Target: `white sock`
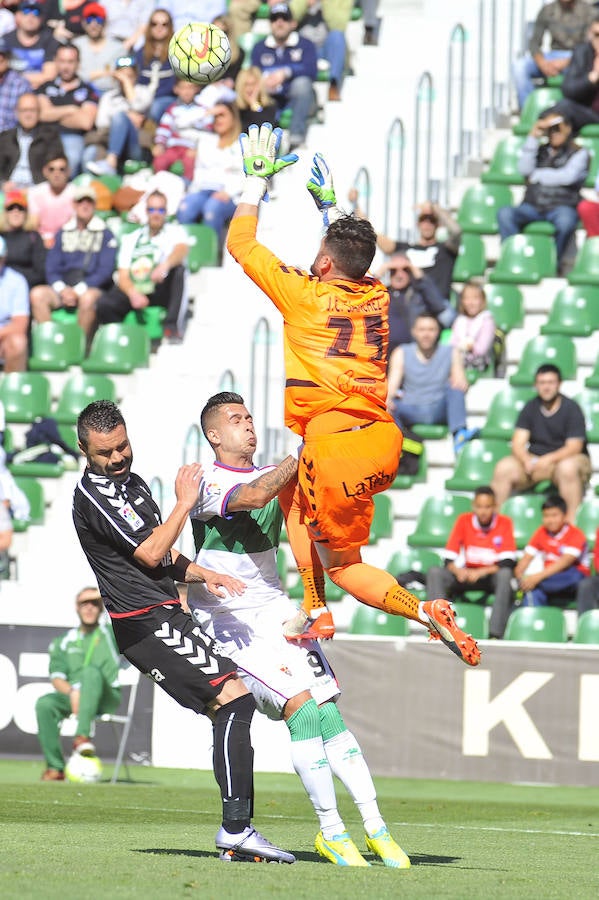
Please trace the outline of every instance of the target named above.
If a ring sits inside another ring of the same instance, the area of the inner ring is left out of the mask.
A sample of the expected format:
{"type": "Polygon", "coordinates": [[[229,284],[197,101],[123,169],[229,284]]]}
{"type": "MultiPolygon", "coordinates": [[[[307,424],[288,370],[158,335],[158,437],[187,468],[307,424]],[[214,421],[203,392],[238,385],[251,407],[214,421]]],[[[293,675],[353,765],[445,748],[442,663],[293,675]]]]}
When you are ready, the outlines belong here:
{"type": "Polygon", "coordinates": [[[318,818],[324,837],[330,839],[346,830],[338,811],[332,774],[321,736],[309,739],[291,742],[291,751],[294,768],[301,780],[311,801],[318,818]]]}
{"type": "Polygon", "coordinates": [[[363,820],[365,829],[370,836],[386,825],[380,813],[376,797],[376,790],[369,770],[359,745],[353,734],[349,730],[345,730],[325,742],[324,746],[331,770],[342,782],[351,796],[359,810],[363,820]]]}

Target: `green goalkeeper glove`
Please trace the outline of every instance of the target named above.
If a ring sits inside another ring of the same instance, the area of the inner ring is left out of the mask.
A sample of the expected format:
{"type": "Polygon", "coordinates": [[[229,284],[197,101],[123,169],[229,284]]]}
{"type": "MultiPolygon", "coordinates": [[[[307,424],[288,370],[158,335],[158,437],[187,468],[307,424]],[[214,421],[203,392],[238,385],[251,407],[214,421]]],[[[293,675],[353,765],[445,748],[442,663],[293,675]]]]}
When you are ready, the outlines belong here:
{"type": "Polygon", "coordinates": [[[308,181],[306,186],[323,217],[323,223],[327,227],[341,215],[336,206],[336,197],[333,182],[332,174],[322,154],[316,153],[314,157],[311,172],[311,177],[308,181]]]}
{"type": "Polygon", "coordinates": [[[268,179],[284,168],[298,161],[298,157],[294,152],[277,159],[277,154],[281,142],[282,132],[280,128],[273,128],[270,123],[265,123],[259,127],[255,125],[250,125],[247,133],[241,133],[240,140],[244,171],[247,177],[245,187],[241,197],[241,201],[257,205],[266,193],[268,186],[268,179]]]}

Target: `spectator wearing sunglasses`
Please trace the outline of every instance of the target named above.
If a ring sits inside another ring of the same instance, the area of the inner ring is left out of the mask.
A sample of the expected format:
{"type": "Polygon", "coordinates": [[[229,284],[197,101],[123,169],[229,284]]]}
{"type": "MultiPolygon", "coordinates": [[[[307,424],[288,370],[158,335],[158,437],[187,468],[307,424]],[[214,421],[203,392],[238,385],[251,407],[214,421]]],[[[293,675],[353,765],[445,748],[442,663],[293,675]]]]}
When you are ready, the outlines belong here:
{"type": "Polygon", "coordinates": [[[167,197],[158,190],[148,194],[146,202],[147,224],[123,236],[117,262],[118,274],[118,284],[103,293],[96,305],[97,325],[122,321],[131,309],[142,310],[149,306],[160,306],[167,310],[164,325],[164,338],[171,343],[178,343],[182,341],[187,302],[186,272],[184,264],[189,248],[186,234],[181,225],[167,221],[167,197]]]}
{"type": "Polygon", "coordinates": [[[38,229],[46,248],[52,247],[56,234],[74,214],[74,185],[69,183],[70,173],[68,162],[63,153],[45,163],[43,170],[44,181],[30,189],[28,193],[29,209],[32,225],[38,229]]]}
{"type": "Polygon", "coordinates": [[[39,98],[34,94],[29,92],[21,95],[16,104],[17,126],[0,133],[0,182],[4,191],[16,188],[26,189],[44,180],[43,168],[47,160],[54,158],[64,153],[62,142],[56,125],[49,123],[41,123],[39,98]]]}
{"type": "Polygon", "coordinates": [[[99,3],[89,2],[83,6],[83,16],[82,20],[83,34],[73,40],[73,44],[78,48],[80,55],[79,73],[83,80],[90,83],[99,94],[115,87],[111,71],[115,61],[122,52],[122,42],[108,34],[106,29],[107,17],[107,12],[105,7],[99,3]]]}
{"type": "Polygon", "coordinates": [[[423,314],[433,316],[445,328],[449,323],[448,314],[456,314],[447,304],[433,280],[420,269],[412,264],[406,254],[396,254],[378,270],[377,276],[388,283],[389,299],[389,332],[388,357],[398,345],[413,342],[412,329],[417,316],[423,314]]]}
{"type": "Polygon", "coordinates": [[[168,58],[168,46],[174,30],[172,18],[167,10],[163,8],[157,8],[152,12],[145,29],[144,44],[135,52],[135,61],[138,73],[138,81],[140,85],[148,85],[158,73],[158,85],[147,117],[157,124],[166,110],[176,99],[174,92],[176,79],[168,58]]]}
{"type": "Polygon", "coordinates": [[[46,251],[41,237],[38,231],[31,227],[31,222],[28,218],[28,209],[27,198],[24,192],[19,190],[10,190],[5,195],[5,204],[3,213],[0,219],[0,234],[6,243],[6,265],[18,272],[25,277],[30,288],[45,282],[45,263],[46,251]]]}
{"type": "MultiPolygon", "coordinates": [[[[453,267],[458,254],[461,237],[461,230],[459,225],[449,212],[431,201],[426,201],[417,207],[417,226],[418,236],[415,241],[399,241],[378,232],[377,237],[377,246],[387,255],[398,253],[405,254],[413,265],[420,269],[433,280],[446,301],[450,300],[453,267]],[[437,232],[441,227],[446,234],[440,238],[437,232]]],[[[358,191],[354,188],[349,191],[349,199],[359,217],[366,218],[364,212],[358,207],[358,191]]]]}
{"type": "Polygon", "coordinates": [[[37,89],[43,83],[54,78],[56,74],[54,58],[59,45],[51,30],[45,23],[43,6],[36,0],[20,0],[15,16],[16,29],[4,36],[5,43],[12,51],[12,67],[26,77],[32,89],[37,89]]]}

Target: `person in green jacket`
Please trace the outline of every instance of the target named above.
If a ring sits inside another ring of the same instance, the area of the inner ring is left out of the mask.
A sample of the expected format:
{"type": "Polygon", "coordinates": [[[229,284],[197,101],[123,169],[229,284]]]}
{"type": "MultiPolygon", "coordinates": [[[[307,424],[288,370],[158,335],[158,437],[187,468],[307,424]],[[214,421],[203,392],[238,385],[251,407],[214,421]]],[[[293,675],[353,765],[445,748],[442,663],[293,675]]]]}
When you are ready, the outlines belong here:
{"type": "Polygon", "coordinates": [[[54,639],[49,646],[49,672],[54,691],[40,697],[36,704],[38,735],[47,768],[40,777],[44,781],[63,781],[65,764],[60,737],[60,723],[72,714],[77,715],[77,727],[72,750],[87,756],[94,756],[96,751],[89,737],[93,720],[98,715],[115,712],[121,702],[121,690],[118,682],[119,656],[111,625],[100,621],[103,605],[99,591],[94,587],[85,587],[76,595],[76,609],[80,624],[54,639]]]}

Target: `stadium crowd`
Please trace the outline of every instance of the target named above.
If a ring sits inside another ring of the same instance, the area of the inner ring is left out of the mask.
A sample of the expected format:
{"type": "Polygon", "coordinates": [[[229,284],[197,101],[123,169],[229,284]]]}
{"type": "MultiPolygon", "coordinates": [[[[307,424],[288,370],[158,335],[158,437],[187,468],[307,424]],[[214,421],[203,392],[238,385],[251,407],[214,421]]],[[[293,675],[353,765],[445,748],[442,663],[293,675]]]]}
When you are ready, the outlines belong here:
{"type": "MultiPolygon", "coordinates": [[[[318,111],[317,80],[326,74],[328,102],[342,102],[344,78],[351,66],[345,33],[355,5],[351,2],[272,2],[259,30],[253,28],[260,5],[256,0],[196,3],[194,15],[219,24],[231,39],[232,62],[223,79],[205,87],[177,80],[168,62],[168,41],[188,17],[183,6],[171,0],[151,8],[137,1],[84,2],[66,11],[54,0],[21,0],[4,4],[0,21],[0,183],[3,201],[0,246],[0,350],[5,374],[28,370],[32,327],[65,316],[78,321],[89,354],[99,327],[133,315],[145,322],[144,310],[160,309],[160,339],[176,344],[184,340],[187,315],[187,273],[194,226],[200,223],[212,231],[214,264],[220,261],[227,229],[244,188],[238,135],[252,124],[276,120],[285,128],[288,149],[304,147],[310,123],[318,111]]],[[[504,373],[505,334],[499,326],[484,275],[456,277],[467,226],[450,211],[424,198],[416,213],[416,235],[411,241],[377,234],[379,249],[389,258],[378,274],[389,287],[391,327],[389,407],[403,426],[449,425],[457,463],[465,446],[479,437],[478,429],[467,427],[465,397],[476,378],[504,373]],[[426,415],[417,397],[425,383],[430,393],[426,415]],[[431,339],[420,334],[425,319],[431,339]]],[[[526,183],[522,204],[504,204],[497,210],[497,231],[504,246],[531,225],[545,225],[554,238],[560,274],[567,274],[576,229],[581,219],[589,235],[597,234],[597,204],[580,191],[590,178],[592,154],[577,138],[581,126],[596,123],[599,19],[593,4],[580,0],[555,0],[540,9],[527,54],[513,63],[517,104],[524,112],[540,80],[559,79],[563,95],[536,113],[519,153],[518,168],[526,183]],[[547,35],[553,44],[550,52],[540,50],[547,35]]],[[[511,493],[547,484],[566,504],[568,527],[574,527],[591,475],[584,411],[560,391],[562,372],[556,368],[557,389],[545,397],[537,382],[548,373],[535,369],[536,407],[518,414],[511,449],[488,479],[497,514],[511,493]]],[[[510,581],[510,602],[548,602],[517,568],[510,581]]],[[[375,4],[363,3],[364,44],[376,44],[379,23],[375,4]]],[[[524,558],[550,565],[555,557],[527,545],[524,558]]],[[[578,570],[588,577],[588,547],[580,547],[578,570]]],[[[473,512],[473,527],[486,534],[486,522],[473,512]]],[[[446,567],[461,584],[453,566],[453,550],[446,567]]],[[[349,196],[360,216],[356,191],[349,196]]],[[[491,635],[502,637],[505,621],[491,635]]]]}

